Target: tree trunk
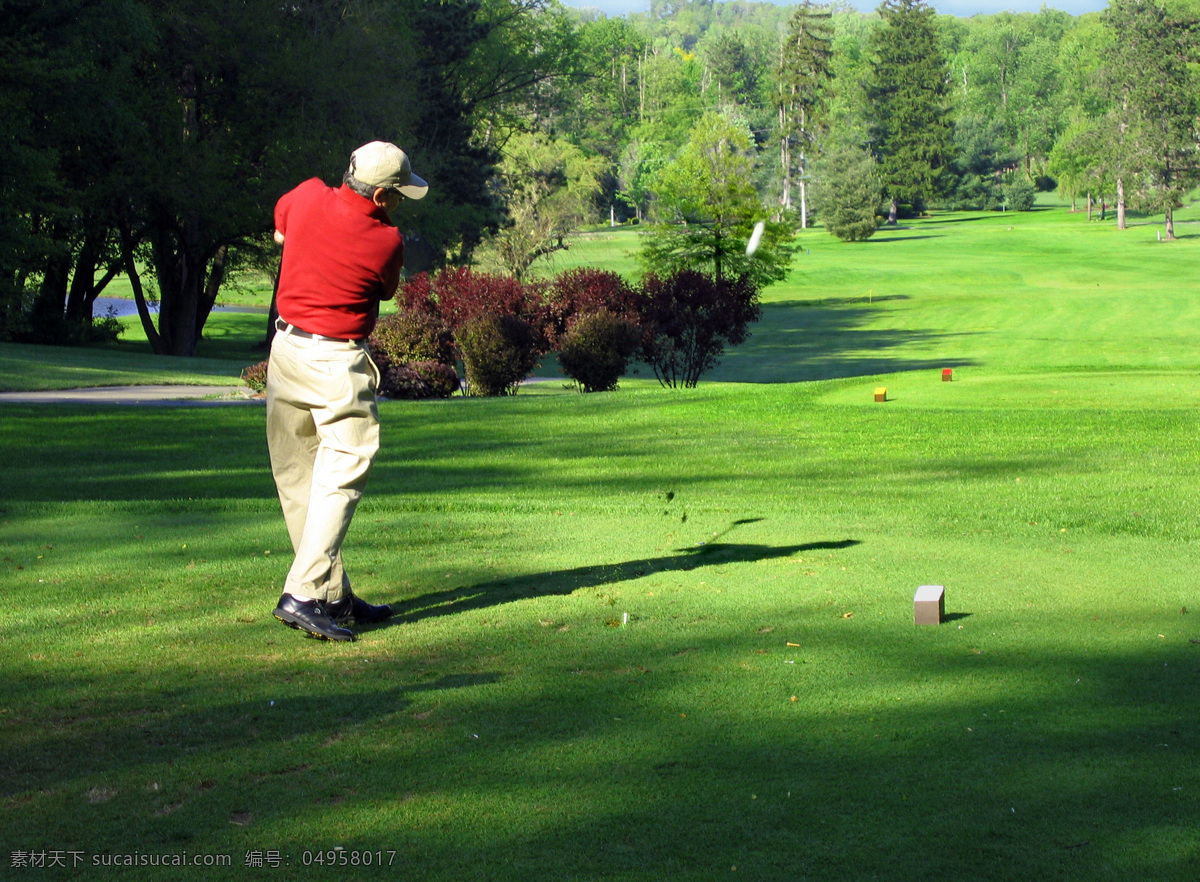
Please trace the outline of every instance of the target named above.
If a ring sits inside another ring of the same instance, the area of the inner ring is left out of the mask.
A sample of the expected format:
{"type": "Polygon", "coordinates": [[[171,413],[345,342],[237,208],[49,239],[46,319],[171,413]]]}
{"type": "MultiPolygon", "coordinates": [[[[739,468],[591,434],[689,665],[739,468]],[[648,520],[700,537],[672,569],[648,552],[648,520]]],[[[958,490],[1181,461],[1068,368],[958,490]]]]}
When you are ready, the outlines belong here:
{"type": "Polygon", "coordinates": [[[88,231],[76,259],[70,287],[67,297],[66,314],[68,322],[89,326],[94,318],[94,304],[96,299],[118,272],[118,268],[105,255],[109,231],[88,231]],[[94,276],[103,261],[109,264],[101,278],[97,281],[94,276]]]}
{"type": "Polygon", "coordinates": [[[163,343],[150,315],[134,256],[135,241],[130,230],[123,223],[120,227],[121,251],[125,272],[133,291],[138,314],[143,331],[155,354],[164,354],[163,343]]]}
{"type": "Polygon", "coordinates": [[[200,251],[199,219],[196,212],[188,212],[182,220],[182,227],[177,236],[159,226],[153,245],[153,258],[160,291],[159,330],[162,340],[162,354],[194,357],[199,334],[199,323],[207,259],[200,251]]]}
{"type": "MultiPolygon", "coordinates": [[[[801,229],[807,229],[807,211],[805,179],[806,175],[806,154],[801,150],[797,167],[798,175],[798,183],[800,194],[801,229]]],[[[807,115],[801,106],[799,125],[799,135],[803,146],[807,131],[807,115]]]]}
{"type": "Polygon", "coordinates": [[[197,311],[197,319],[196,334],[199,339],[203,328],[214,306],[224,277],[228,250],[228,246],[223,244],[218,247],[213,259],[204,288],[204,295],[197,311]]]}
{"type": "Polygon", "coordinates": [[[60,253],[50,256],[46,263],[43,277],[30,311],[30,322],[34,337],[38,342],[50,344],[64,344],[65,330],[64,312],[70,268],[70,256],[65,250],[60,253]]]}
{"type": "MultiPolygon", "coordinates": [[[[781,214],[786,212],[791,207],[791,163],[789,138],[786,133],[786,108],[781,104],[779,110],[779,122],[781,134],[780,147],[780,159],[782,178],[782,185],[779,203],[781,208],[781,214]]],[[[777,219],[782,221],[782,216],[777,219]]]]}
{"type": "MultiPolygon", "coordinates": [[[[199,210],[186,210],[176,217],[172,209],[165,209],[165,216],[156,218],[151,235],[152,255],[160,296],[158,327],[161,345],[160,354],[194,357],[202,321],[202,306],[205,289],[205,272],[209,256],[203,253],[199,210]]],[[[182,135],[185,143],[193,143],[199,136],[199,88],[201,80],[192,63],[184,63],[178,85],[182,108],[182,135]]]]}
{"type": "Polygon", "coordinates": [[[1176,239],[1173,222],[1173,207],[1168,204],[1165,209],[1165,240],[1172,241],[1176,239]]]}
{"type": "Polygon", "coordinates": [[[722,271],[723,243],[720,229],[714,230],[714,262],[715,278],[719,283],[722,279],[722,271]]]}
{"type": "Polygon", "coordinates": [[[892,197],[890,202],[889,213],[886,223],[893,226],[897,224],[898,216],[898,201],[896,197],[892,197]]]}
{"type": "Polygon", "coordinates": [[[1088,191],[1086,203],[1087,205],[1087,219],[1090,223],[1092,219],[1093,209],[1094,203],[1091,191],[1088,191]]]}
{"type": "Polygon", "coordinates": [[[1126,205],[1124,185],[1122,178],[1118,177],[1116,181],[1117,201],[1117,228],[1121,230],[1127,229],[1126,216],[1126,205]]]}
{"type": "Polygon", "coordinates": [[[638,114],[639,124],[644,123],[645,119],[645,74],[644,70],[645,64],[645,60],[648,49],[644,49],[643,56],[639,61],[638,76],[639,100],[639,109],[638,114]]]}
{"type": "Polygon", "coordinates": [[[92,307],[96,295],[93,291],[95,274],[99,257],[99,250],[95,235],[88,233],[81,244],[76,258],[70,286],[66,298],[66,315],[68,322],[80,326],[91,323],[93,316],[92,307]]]}

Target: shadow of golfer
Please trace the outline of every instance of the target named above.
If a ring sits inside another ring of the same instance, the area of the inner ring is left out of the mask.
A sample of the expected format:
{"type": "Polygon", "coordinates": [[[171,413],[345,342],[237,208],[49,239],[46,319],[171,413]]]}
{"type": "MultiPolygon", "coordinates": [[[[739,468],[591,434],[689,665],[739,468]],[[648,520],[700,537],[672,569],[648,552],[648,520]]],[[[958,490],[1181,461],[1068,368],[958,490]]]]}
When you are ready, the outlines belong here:
{"type": "Polygon", "coordinates": [[[672,555],[517,576],[427,594],[391,605],[395,613],[390,622],[409,622],[486,608],[530,597],[570,594],[580,589],[616,583],[662,572],[686,572],[703,567],[781,558],[808,551],[842,549],[861,544],[859,540],[850,539],[783,546],[722,542],[714,541],[678,550],[672,555]]]}

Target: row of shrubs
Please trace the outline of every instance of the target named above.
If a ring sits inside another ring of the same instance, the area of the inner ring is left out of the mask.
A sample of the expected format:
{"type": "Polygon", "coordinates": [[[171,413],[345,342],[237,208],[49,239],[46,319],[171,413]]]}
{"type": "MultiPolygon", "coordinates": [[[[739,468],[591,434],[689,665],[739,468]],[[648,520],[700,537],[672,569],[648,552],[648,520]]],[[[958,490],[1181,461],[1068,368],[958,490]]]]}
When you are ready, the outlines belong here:
{"type": "MultiPolygon", "coordinates": [[[[413,399],[448,397],[462,387],[456,366],[462,364],[467,394],[485,396],[511,395],[547,353],[558,352],[561,369],[583,392],[613,391],[634,357],[646,362],[663,385],[694,387],[702,374],[716,365],[725,347],[745,341],[750,323],[760,318],[758,291],[748,279],[719,280],[698,272],[684,271],[664,277],[649,275],[636,288],[614,272],[589,268],[570,269],[551,280],[523,282],[511,277],[477,273],[467,268],[447,268],[432,274],[423,273],[405,281],[397,294],[397,312],[380,318],[368,344],[382,375],[380,393],[388,398],[413,399]]],[[[265,385],[265,365],[257,365],[242,375],[249,385],[265,385]]]]}

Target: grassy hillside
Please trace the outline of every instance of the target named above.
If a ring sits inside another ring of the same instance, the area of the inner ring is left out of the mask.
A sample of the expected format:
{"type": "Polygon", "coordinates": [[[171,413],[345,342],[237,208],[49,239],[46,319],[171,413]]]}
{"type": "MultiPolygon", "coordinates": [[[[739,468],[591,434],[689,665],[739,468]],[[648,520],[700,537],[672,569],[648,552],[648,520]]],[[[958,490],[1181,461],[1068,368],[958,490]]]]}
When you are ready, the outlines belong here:
{"type": "MultiPolygon", "coordinates": [[[[260,409],[3,406],[0,591],[18,600],[0,628],[7,677],[0,684],[0,798],[8,809],[7,853],[77,852],[87,864],[55,872],[62,879],[94,874],[95,856],[164,855],[228,859],[225,868],[127,866],[121,879],[253,878],[295,869],[306,878],[362,877],[365,859],[403,879],[935,879],[1192,880],[1200,871],[1198,739],[1200,660],[1196,402],[1195,213],[1186,212],[1179,242],[1161,245],[1148,225],[1122,233],[1059,210],[1016,216],[934,216],[855,247],[810,230],[792,280],[768,291],[766,317],[711,381],[684,393],[634,378],[619,393],[582,396],[547,383],[511,399],[382,404],[384,446],[345,550],[356,592],[397,607],[397,619],[338,646],[306,640],[270,618],[291,554],[268,470],[260,409]],[[912,595],[921,584],[945,585],[947,621],[914,626],[912,595]]],[[[626,248],[625,231],[599,247],[626,248]]]]}

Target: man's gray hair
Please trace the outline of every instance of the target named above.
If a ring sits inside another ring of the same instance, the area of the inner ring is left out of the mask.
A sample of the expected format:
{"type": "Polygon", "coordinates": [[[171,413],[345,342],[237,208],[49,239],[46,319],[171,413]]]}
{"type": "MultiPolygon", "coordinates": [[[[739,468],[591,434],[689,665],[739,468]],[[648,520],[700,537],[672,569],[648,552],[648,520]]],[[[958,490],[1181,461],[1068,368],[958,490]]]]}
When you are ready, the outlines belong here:
{"type": "Polygon", "coordinates": [[[346,170],[343,178],[343,182],[352,192],[371,200],[377,187],[365,183],[354,177],[350,170],[346,170]]]}

